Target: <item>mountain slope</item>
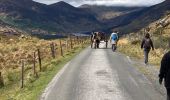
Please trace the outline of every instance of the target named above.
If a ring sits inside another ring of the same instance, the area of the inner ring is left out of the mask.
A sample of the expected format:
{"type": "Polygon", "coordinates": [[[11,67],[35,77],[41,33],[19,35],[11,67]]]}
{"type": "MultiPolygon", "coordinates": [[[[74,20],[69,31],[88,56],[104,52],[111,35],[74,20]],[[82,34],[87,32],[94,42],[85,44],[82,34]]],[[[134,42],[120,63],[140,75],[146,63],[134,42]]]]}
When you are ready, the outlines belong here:
{"type": "Polygon", "coordinates": [[[105,6],[91,5],[83,5],[78,8],[84,9],[88,11],[91,11],[99,20],[104,21],[102,20],[107,20],[112,19],[116,17],[121,16],[125,14],[140,10],[146,7],[129,7],[115,6],[105,6]]]}
{"type": "Polygon", "coordinates": [[[48,5],[43,4],[35,2],[31,0],[1,0],[0,3],[0,19],[4,22],[11,25],[27,31],[38,30],[40,29],[43,30],[51,32],[63,33],[74,32],[90,31],[99,30],[109,30],[114,28],[119,30],[123,33],[128,33],[132,32],[137,31],[149,24],[161,18],[166,12],[170,10],[170,1],[166,1],[160,4],[150,7],[114,7],[98,6],[92,5],[94,6],[84,5],[78,8],[76,8],[62,1],[54,4],[48,5]]]}
{"type": "MultiPolygon", "coordinates": [[[[119,27],[115,29],[117,29],[124,33],[136,32],[148,25],[153,22],[158,20],[164,16],[169,10],[170,12],[170,1],[165,1],[161,3],[150,7],[144,9],[138,12],[134,12],[129,15],[123,17],[126,17],[128,20],[128,17],[133,20],[128,21],[130,22],[124,24],[123,26],[123,24],[119,27]]],[[[120,22],[123,23],[123,22],[124,21],[120,22]]]]}
{"type": "Polygon", "coordinates": [[[7,23],[8,23],[21,28],[23,29],[25,28],[26,29],[31,28],[29,29],[39,28],[50,31],[65,32],[73,32],[82,31],[93,30],[99,28],[99,22],[94,16],[89,13],[83,13],[83,10],[81,10],[70,5],[64,2],[60,2],[55,4],[50,5],[46,5],[35,2],[31,0],[1,0],[0,3],[0,11],[1,19],[7,23]],[[28,5],[23,5],[26,4],[28,5]]]}

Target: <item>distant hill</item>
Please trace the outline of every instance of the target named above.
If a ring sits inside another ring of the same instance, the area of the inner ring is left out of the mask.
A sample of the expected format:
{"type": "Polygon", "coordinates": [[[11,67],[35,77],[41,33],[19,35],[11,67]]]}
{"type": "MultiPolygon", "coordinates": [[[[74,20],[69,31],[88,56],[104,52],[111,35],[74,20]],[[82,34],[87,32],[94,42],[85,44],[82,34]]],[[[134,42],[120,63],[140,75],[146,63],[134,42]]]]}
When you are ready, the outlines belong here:
{"type": "Polygon", "coordinates": [[[121,16],[125,14],[132,13],[130,12],[138,11],[146,7],[129,7],[115,6],[106,6],[92,5],[88,5],[86,4],[79,7],[80,8],[81,8],[91,12],[100,20],[103,21],[112,19],[116,17],[121,16]]]}
{"type": "Polygon", "coordinates": [[[0,18],[5,22],[21,28],[24,29],[29,29],[27,28],[33,29],[38,28],[50,31],[63,32],[73,32],[90,30],[97,29],[99,28],[100,23],[94,16],[89,13],[84,13],[84,11],[80,9],[74,7],[64,2],[59,2],[55,4],[49,5],[42,4],[35,2],[31,0],[1,0],[0,3],[0,18]]]}
{"type": "MultiPolygon", "coordinates": [[[[170,1],[169,0],[165,1],[159,4],[143,9],[140,11],[134,12],[120,17],[122,17],[126,18],[121,21],[123,22],[120,22],[118,27],[113,29],[117,29],[124,33],[136,32],[152,23],[160,19],[166,15],[168,11],[169,13],[170,11],[170,1]],[[129,20],[129,21],[126,20],[130,19],[129,20]],[[125,22],[127,23],[124,23],[125,22]]],[[[113,19],[115,20],[119,20],[122,18],[118,17],[117,19],[113,19]]]]}
{"type": "Polygon", "coordinates": [[[43,33],[47,31],[51,32],[61,33],[76,32],[84,32],[98,30],[106,30],[112,27],[122,24],[122,20],[126,18],[124,15],[139,11],[140,10],[144,8],[142,7],[116,7],[96,6],[94,5],[90,6],[84,5],[80,7],[77,8],[70,5],[62,1],[59,2],[54,4],[48,5],[43,4],[30,0],[0,0],[0,19],[4,22],[8,24],[19,28],[23,30],[31,32],[33,31],[38,33],[38,30],[41,30],[40,34],[43,30],[43,33]]]}
{"type": "Polygon", "coordinates": [[[123,33],[128,33],[137,31],[148,25],[153,22],[160,19],[161,17],[165,15],[167,11],[170,11],[170,1],[166,1],[160,4],[155,5],[150,7],[115,7],[107,6],[87,5],[83,5],[77,8],[70,5],[62,1],[59,2],[54,4],[48,5],[43,4],[30,0],[0,0],[0,20],[4,23],[13,27],[16,27],[22,30],[30,32],[47,34],[50,33],[62,33],[79,32],[98,31],[96,30],[104,31],[113,30],[111,29],[120,30],[122,34],[123,33]]]}

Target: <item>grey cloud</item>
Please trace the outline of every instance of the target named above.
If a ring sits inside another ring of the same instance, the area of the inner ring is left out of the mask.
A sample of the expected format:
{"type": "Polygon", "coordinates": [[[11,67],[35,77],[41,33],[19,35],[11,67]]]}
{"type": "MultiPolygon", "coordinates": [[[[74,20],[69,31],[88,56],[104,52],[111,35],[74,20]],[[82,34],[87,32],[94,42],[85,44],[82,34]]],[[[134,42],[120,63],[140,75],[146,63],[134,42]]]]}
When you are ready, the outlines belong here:
{"type": "MultiPolygon", "coordinates": [[[[73,5],[74,6],[79,6],[83,4],[89,4],[104,5],[117,5],[132,6],[148,6],[160,3],[161,2],[165,0],[62,0],[68,3],[73,5]]],[[[33,0],[35,1],[47,4],[50,4],[55,3],[61,1],[59,0],[33,0]]]]}

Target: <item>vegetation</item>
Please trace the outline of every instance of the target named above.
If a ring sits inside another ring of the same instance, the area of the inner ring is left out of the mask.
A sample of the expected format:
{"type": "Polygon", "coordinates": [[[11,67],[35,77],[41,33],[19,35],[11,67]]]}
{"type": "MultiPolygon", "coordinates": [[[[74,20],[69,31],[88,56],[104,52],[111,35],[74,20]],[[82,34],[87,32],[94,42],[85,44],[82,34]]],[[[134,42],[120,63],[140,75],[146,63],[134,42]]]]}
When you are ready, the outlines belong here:
{"type": "Polygon", "coordinates": [[[73,49],[71,49],[70,39],[63,39],[61,40],[62,44],[62,48],[64,53],[64,57],[61,56],[60,45],[60,44],[59,40],[45,40],[34,38],[27,36],[22,36],[20,37],[6,37],[1,38],[0,43],[0,59],[1,63],[0,68],[0,72],[2,72],[2,75],[4,86],[0,86],[0,99],[3,100],[35,100],[39,97],[43,90],[53,77],[64,65],[67,62],[83,48],[81,47],[85,47],[85,45],[77,44],[75,39],[72,39],[73,49]],[[42,71],[39,71],[38,64],[38,59],[36,56],[36,71],[38,75],[38,78],[37,76],[33,74],[32,65],[33,67],[33,54],[38,50],[36,49],[40,49],[41,53],[42,63],[42,71]],[[20,88],[21,76],[21,60],[23,59],[25,64],[24,77],[24,88],[20,88]],[[51,42],[55,44],[56,58],[54,59],[51,54],[51,50],[50,46],[51,42]],[[68,43],[66,46],[66,41],[68,41],[68,43]]]}
{"type": "MultiPolygon", "coordinates": [[[[119,42],[119,47],[120,45],[119,51],[124,53],[132,57],[136,57],[140,59],[143,59],[144,58],[143,54],[143,50],[141,48],[141,42],[144,36],[140,31],[137,35],[137,33],[133,33],[129,35],[123,37],[119,42]]],[[[160,31],[159,33],[157,32],[161,29],[155,29],[153,33],[152,35],[151,33],[151,39],[152,39],[154,44],[155,50],[150,52],[149,59],[149,61],[151,64],[160,65],[160,60],[161,62],[162,57],[169,49],[168,43],[169,39],[169,35],[167,31],[165,30],[164,30],[165,32],[161,34],[160,35],[160,31]]]]}

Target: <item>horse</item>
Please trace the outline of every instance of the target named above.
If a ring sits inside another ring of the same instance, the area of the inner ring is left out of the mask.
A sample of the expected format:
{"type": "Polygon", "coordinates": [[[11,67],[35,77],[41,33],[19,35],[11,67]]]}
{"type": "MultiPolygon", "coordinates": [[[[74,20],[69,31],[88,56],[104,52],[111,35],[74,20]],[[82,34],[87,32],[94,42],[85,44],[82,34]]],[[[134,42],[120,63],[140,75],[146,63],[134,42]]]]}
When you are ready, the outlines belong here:
{"type": "Polygon", "coordinates": [[[100,47],[99,46],[99,45],[101,41],[105,41],[106,43],[106,47],[107,49],[107,45],[106,34],[103,32],[93,32],[91,36],[91,48],[93,48],[93,45],[95,49],[100,47]]]}

